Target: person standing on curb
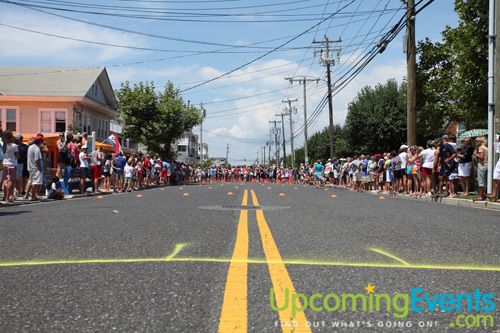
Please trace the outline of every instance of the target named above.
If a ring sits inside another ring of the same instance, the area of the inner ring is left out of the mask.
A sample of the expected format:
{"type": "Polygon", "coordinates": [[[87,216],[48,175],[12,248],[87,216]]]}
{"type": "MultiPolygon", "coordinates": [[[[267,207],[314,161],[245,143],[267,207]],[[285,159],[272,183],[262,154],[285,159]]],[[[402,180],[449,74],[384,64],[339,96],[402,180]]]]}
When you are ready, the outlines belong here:
{"type": "Polygon", "coordinates": [[[12,131],[7,131],[3,132],[0,128],[0,136],[2,136],[3,146],[3,171],[2,180],[3,184],[4,196],[3,201],[8,202],[14,202],[14,189],[16,185],[17,181],[17,163],[19,156],[18,147],[13,136],[12,131]]]}
{"type": "Polygon", "coordinates": [[[442,193],[443,184],[446,185],[446,196],[450,195],[450,188],[451,186],[449,176],[453,172],[456,154],[455,150],[448,140],[448,135],[443,135],[442,138],[441,144],[439,148],[439,152],[437,162],[439,166],[439,180],[438,193],[442,193]]]}
{"type": "Polygon", "coordinates": [[[41,185],[43,184],[42,167],[42,156],[41,147],[45,138],[41,135],[37,135],[34,139],[32,144],[28,147],[27,162],[28,164],[29,178],[26,191],[24,198],[28,201],[30,192],[31,192],[32,197],[31,201],[35,201],[39,200],[39,196],[41,185]]]}
{"type": "Polygon", "coordinates": [[[487,175],[488,167],[487,169],[488,161],[488,149],[482,137],[476,137],[476,148],[474,152],[474,156],[478,159],[477,171],[478,191],[478,196],[476,197],[476,201],[484,201],[486,198],[485,194],[485,190],[487,183],[487,175]]]}
{"type": "Polygon", "coordinates": [[[463,146],[459,150],[457,155],[459,162],[458,169],[458,173],[463,193],[462,191],[461,197],[466,197],[469,193],[470,182],[470,178],[472,166],[472,157],[474,152],[474,148],[472,145],[472,138],[465,138],[463,142],[463,146]]]}
{"type": "Polygon", "coordinates": [[[16,138],[18,145],[19,157],[18,161],[17,174],[17,196],[21,196],[25,194],[25,189],[27,181],[27,154],[28,146],[23,143],[23,136],[17,133],[16,138]]]}
{"type": "Polygon", "coordinates": [[[431,192],[434,187],[434,178],[433,169],[435,156],[434,151],[434,143],[432,140],[427,142],[427,148],[422,151],[418,155],[421,159],[422,164],[421,165],[421,171],[423,182],[422,186],[423,188],[423,193],[427,196],[431,196],[431,192]]]}
{"type": "Polygon", "coordinates": [[[315,184],[318,189],[322,187],[323,179],[323,172],[324,168],[321,162],[321,160],[319,160],[315,163],[314,167],[315,171],[315,184]]]}
{"type": "MultiPolygon", "coordinates": [[[[493,189],[492,194],[490,197],[490,201],[499,202],[500,202],[500,156],[496,164],[493,175],[493,189]]],[[[497,148],[497,153],[500,154],[500,143],[498,143],[497,148]]]]}
{"type": "Polygon", "coordinates": [[[85,193],[85,186],[87,177],[89,174],[89,156],[87,153],[87,146],[82,146],[81,148],[81,152],[79,153],[80,171],[80,192],[81,194],[85,193]]]}

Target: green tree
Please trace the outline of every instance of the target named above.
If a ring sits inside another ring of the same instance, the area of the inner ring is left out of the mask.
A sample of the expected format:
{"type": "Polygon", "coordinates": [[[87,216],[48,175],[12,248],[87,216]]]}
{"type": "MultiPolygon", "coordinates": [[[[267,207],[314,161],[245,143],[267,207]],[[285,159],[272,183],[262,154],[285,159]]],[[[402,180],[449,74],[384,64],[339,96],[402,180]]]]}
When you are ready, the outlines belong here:
{"type": "MultiPolygon", "coordinates": [[[[308,154],[310,162],[320,159],[324,161],[328,160],[330,158],[329,143],[329,130],[327,126],[324,129],[313,134],[308,140],[308,154]]],[[[346,156],[350,153],[350,147],[346,135],[345,128],[338,124],[334,126],[334,150],[335,156],[332,158],[338,158],[346,156]]],[[[301,147],[295,150],[295,154],[296,164],[304,163],[304,148],[301,147]]]]}
{"type": "Polygon", "coordinates": [[[395,80],[390,80],[383,84],[379,84],[373,88],[369,86],[364,87],[358,94],[356,98],[349,104],[345,127],[346,135],[345,134],[346,141],[350,146],[349,150],[354,153],[369,153],[371,154],[396,149],[402,143],[406,141],[406,84],[399,85],[395,80]]]}
{"type": "Polygon", "coordinates": [[[330,153],[329,136],[328,127],[326,127],[321,131],[315,133],[309,137],[308,142],[308,153],[310,161],[314,161],[320,159],[324,160],[329,158],[330,153]]]}
{"type": "Polygon", "coordinates": [[[417,49],[419,60],[417,70],[417,122],[418,126],[417,133],[422,137],[434,137],[440,134],[447,121],[453,120],[464,121],[467,128],[484,127],[487,119],[487,65],[488,1],[482,0],[455,0],[455,7],[459,20],[458,26],[454,28],[447,26],[442,33],[443,43],[434,43],[428,39],[420,42],[417,49]]]}
{"type": "Polygon", "coordinates": [[[450,60],[446,55],[447,51],[443,43],[432,43],[429,39],[419,42],[417,50],[420,55],[419,62],[417,66],[417,141],[421,142],[427,139],[438,137],[442,132],[447,120],[452,119],[457,119],[458,116],[452,106],[452,88],[450,83],[454,74],[452,70],[452,64],[450,60]]]}
{"type": "Polygon", "coordinates": [[[207,168],[213,165],[213,161],[209,159],[210,160],[205,160],[200,163],[200,166],[203,168],[207,168]]]}
{"type": "Polygon", "coordinates": [[[157,154],[164,158],[172,158],[171,144],[181,136],[183,132],[190,130],[201,122],[202,119],[200,110],[193,106],[186,105],[180,95],[179,90],[174,87],[173,83],[167,82],[162,92],[157,92],[153,82],[140,82],[131,86],[128,82],[124,82],[116,93],[119,104],[119,120],[123,127],[124,135],[137,142],[140,142],[146,145],[148,150],[157,154]]]}

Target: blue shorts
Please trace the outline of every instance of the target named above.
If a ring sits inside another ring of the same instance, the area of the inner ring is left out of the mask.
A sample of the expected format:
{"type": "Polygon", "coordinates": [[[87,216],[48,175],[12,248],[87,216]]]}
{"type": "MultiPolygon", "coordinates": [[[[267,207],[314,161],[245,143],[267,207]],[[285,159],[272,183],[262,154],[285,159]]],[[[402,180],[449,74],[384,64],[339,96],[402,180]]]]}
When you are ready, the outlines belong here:
{"type": "Polygon", "coordinates": [[[17,170],[17,178],[18,180],[22,180],[23,178],[24,164],[22,163],[18,163],[17,170]]]}

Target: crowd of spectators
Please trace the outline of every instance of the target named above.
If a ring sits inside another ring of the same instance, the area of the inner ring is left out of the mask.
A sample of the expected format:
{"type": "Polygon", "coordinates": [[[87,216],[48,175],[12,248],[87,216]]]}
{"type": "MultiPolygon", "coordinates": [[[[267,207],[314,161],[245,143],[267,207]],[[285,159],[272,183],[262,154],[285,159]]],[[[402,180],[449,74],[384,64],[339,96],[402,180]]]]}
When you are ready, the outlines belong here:
{"type": "Polygon", "coordinates": [[[177,184],[194,179],[193,174],[193,166],[174,161],[171,163],[165,160],[145,154],[125,154],[121,151],[114,153],[98,148],[89,152],[87,132],[77,135],[70,133],[61,133],[57,142],[56,162],[57,168],[53,171],[51,156],[44,137],[42,133],[30,138],[25,144],[23,136],[19,134],[15,136],[11,131],[4,131],[0,129],[0,169],[1,189],[3,193],[3,203],[9,203],[25,200],[36,201],[44,199],[61,199],[68,195],[77,193],[100,192],[121,192],[137,190],[150,186],[162,184],[177,184]]]}
{"type": "Polygon", "coordinates": [[[203,182],[224,181],[262,181],[310,184],[320,188],[324,186],[333,186],[359,192],[369,191],[395,195],[422,196],[440,195],[441,196],[470,198],[472,188],[477,189],[477,195],[472,199],[480,201],[487,200],[499,201],[500,162],[496,163],[493,175],[493,192],[490,197],[486,197],[488,154],[487,137],[464,138],[458,146],[455,137],[445,135],[438,140],[428,141],[426,147],[401,145],[398,151],[387,152],[370,155],[358,155],[325,161],[318,160],[295,168],[279,167],[275,165],[219,167],[214,166],[207,168],[189,167],[187,175],[189,181],[203,182]]]}
{"type": "Polygon", "coordinates": [[[302,168],[307,170],[307,181],[314,179],[316,186],[330,185],[359,192],[370,191],[396,195],[421,196],[431,196],[436,195],[454,197],[460,193],[460,197],[469,198],[472,186],[477,189],[477,194],[473,199],[479,201],[489,200],[498,202],[500,186],[500,161],[497,162],[493,173],[493,190],[490,197],[486,197],[488,154],[487,137],[465,138],[458,146],[455,138],[444,135],[440,140],[428,141],[426,147],[401,145],[398,151],[387,152],[371,155],[356,155],[351,157],[329,160],[324,164],[318,161],[312,165],[300,166],[299,175],[303,174],[302,168]]]}
{"type": "Polygon", "coordinates": [[[368,191],[397,195],[420,196],[430,196],[435,195],[468,197],[473,186],[478,189],[475,200],[499,201],[500,161],[495,164],[493,194],[488,198],[486,194],[488,154],[486,137],[466,138],[457,145],[455,138],[445,135],[439,140],[427,142],[427,147],[401,145],[398,151],[387,152],[371,155],[359,155],[329,160],[324,163],[320,160],[293,168],[279,167],[275,165],[231,166],[222,165],[205,167],[167,160],[145,154],[124,154],[121,150],[115,153],[105,151],[100,147],[89,152],[87,133],[76,135],[69,133],[61,133],[57,142],[57,170],[44,176],[46,165],[45,160],[49,155],[44,136],[39,134],[25,142],[21,134],[14,136],[10,131],[0,131],[0,155],[3,201],[8,203],[17,200],[61,199],[75,192],[129,192],[151,186],[188,183],[223,182],[280,182],[310,184],[320,188],[324,186],[333,186],[359,192],[368,191]]]}

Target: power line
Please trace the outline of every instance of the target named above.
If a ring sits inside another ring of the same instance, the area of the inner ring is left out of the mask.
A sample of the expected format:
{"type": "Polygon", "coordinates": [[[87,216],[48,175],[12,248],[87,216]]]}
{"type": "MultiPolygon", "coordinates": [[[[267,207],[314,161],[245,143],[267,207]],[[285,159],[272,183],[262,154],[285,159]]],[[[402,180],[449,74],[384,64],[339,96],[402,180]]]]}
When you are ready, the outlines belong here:
{"type": "MultiPolygon", "coordinates": [[[[357,63],[359,65],[353,73],[338,85],[336,86],[334,96],[337,94],[361,72],[375,57],[377,55],[383,52],[388,44],[394,39],[405,26],[402,23],[405,16],[403,16],[398,22],[386,35],[383,41],[370,51],[364,58],[367,58],[361,63],[357,63]]],[[[418,13],[433,2],[436,0],[429,0],[425,5],[415,12],[418,13]]],[[[316,109],[319,110],[323,108],[326,103],[327,102],[322,100],[316,109]]],[[[308,124],[313,118],[318,116],[320,112],[317,112],[313,115],[315,116],[311,115],[311,120],[308,120],[308,124]]],[[[296,137],[302,133],[299,129],[294,135],[296,137]]],[[[424,0],[420,0],[417,4],[418,5],[424,0]]]]}
{"type": "MultiPolygon", "coordinates": [[[[208,44],[208,46],[212,44],[222,46],[228,45],[230,48],[253,47],[257,47],[255,45],[276,41],[288,38],[289,36],[281,37],[264,41],[252,43],[245,45],[234,45],[218,43],[215,43],[177,38],[140,32],[97,23],[83,20],[49,12],[43,10],[27,7],[24,8],[61,18],[62,18],[86,24],[93,25],[110,29],[129,33],[133,33],[146,36],[184,42],[208,44]]],[[[165,58],[160,58],[136,61],[127,63],[108,65],[105,67],[120,67],[137,65],[163,61],[210,53],[212,51],[201,51],[192,54],[182,55],[165,58]]],[[[44,74],[47,72],[39,73],[41,72],[34,72],[32,73],[20,73],[19,75],[25,76],[31,74],[35,75],[44,74]]],[[[332,27],[340,27],[344,24],[339,24],[332,27]]],[[[356,21],[352,21],[353,24],[363,20],[358,20],[356,21]]],[[[16,74],[10,74],[7,76],[16,76],[16,74]]],[[[201,82],[205,82],[203,81],[196,81],[196,83],[201,82]]],[[[356,35],[353,40],[357,38],[356,35]]],[[[319,25],[317,31],[319,31],[319,25]]],[[[221,51],[226,49],[222,49],[221,51]]]]}
{"type": "MultiPolygon", "coordinates": [[[[200,83],[180,91],[183,92],[194,89],[198,87],[209,83],[226,76],[257,61],[272,53],[277,50],[293,41],[297,39],[306,33],[318,26],[329,18],[335,16],[335,12],[327,18],[322,20],[316,24],[299,34],[294,37],[262,55],[244,64],[239,66],[236,68],[215,77],[204,82],[200,83]]],[[[341,9],[343,9],[347,7],[355,1],[353,0],[341,9]]]]}
{"type": "MultiPolygon", "coordinates": [[[[314,0],[295,0],[291,1],[276,3],[272,3],[256,5],[252,5],[231,7],[222,7],[200,8],[198,5],[197,8],[169,8],[170,11],[179,11],[184,10],[191,11],[198,10],[202,11],[225,10],[245,9],[258,8],[271,7],[287,5],[291,4],[308,2],[314,0]]],[[[102,5],[95,5],[97,6],[108,7],[118,9],[122,8],[129,9],[142,9],[152,11],[166,9],[163,7],[150,7],[146,8],[142,7],[118,6],[102,5]]],[[[51,2],[49,3],[72,4],[76,4],[75,2],[65,1],[60,1],[48,0],[46,1],[30,1],[33,2],[44,3],[51,2]]],[[[183,4],[191,2],[189,1],[177,1],[177,3],[183,4]]],[[[200,1],[196,3],[206,3],[209,1],[200,1]]],[[[142,2],[149,2],[147,1],[139,1],[142,2]]],[[[160,2],[159,0],[154,2],[160,2]]]]}
{"type": "Polygon", "coordinates": [[[236,141],[248,143],[254,143],[261,144],[266,142],[266,140],[249,139],[241,138],[236,137],[228,135],[215,132],[211,130],[204,130],[202,131],[211,134],[229,139],[236,141]]]}
{"type": "Polygon", "coordinates": [[[164,7],[151,7],[147,8],[141,7],[119,6],[98,4],[89,4],[78,2],[45,0],[47,1],[33,0],[27,0],[23,3],[28,6],[31,4],[44,4],[62,6],[57,8],[62,9],[66,6],[82,8],[86,8],[106,10],[112,10],[114,15],[118,10],[127,11],[157,14],[166,14],[175,15],[175,17],[196,17],[203,16],[208,17],[212,16],[216,17],[235,16],[247,17],[248,16],[266,16],[271,15],[275,17],[298,16],[317,16],[318,14],[314,13],[310,14],[306,13],[296,14],[283,14],[283,13],[296,11],[306,9],[310,9],[324,6],[323,4],[313,5],[291,8],[281,8],[276,10],[242,13],[197,13],[194,11],[211,11],[224,10],[229,11],[237,9],[263,8],[273,6],[280,6],[298,3],[304,3],[312,0],[295,1],[247,6],[231,7],[223,7],[201,8],[199,6],[196,8],[169,8],[166,12],[164,7]],[[187,11],[190,13],[185,13],[181,11],[187,11]]]}
{"type": "Polygon", "coordinates": [[[115,1],[130,2],[153,3],[198,3],[196,4],[203,3],[217,3],[234,2],[238,2],[242,0],[117,0],[115,1]]]}
{"type": "MultiPolygon", "coordinates": [[[[220,20],[193,18],[181,18],[183,17],[178,15],[168,16],[153,16],[134,14],[127,14],[111,12],[110,13],[99,11],[90,11],[73,9],[73,7],[69,8],[64,8],[49,6],[45,6],[26,3],[21,3],[9,0],[0,0],[0,2],[27,7],[48,9],[57,11],[104,16],[141,19],[166,21],[212,23],[276,23],[317,21],[319,17],[307,18],[274,19],[264,19],[254,20],[250,19],[240,20],[232,20],[230,19],[220,20]]],[[[219,15],[210,14],[211,16],[224,17],[231,17],[236,16],[241,17],[245,17],[249,16],[253,17],[259,15],[259,13],[250,13],[248,14],[217,14],[219,15]]],[[[193,16],[185,15],[185,17],[205,17],[210,15],[202,14],[193,16]]],[[[307,7],[297,8],[297,10],[310,8],[310,6],[307,7]]],[[[265,13],[260,13],[262,15],[268,16],[270,12],[265,13]]],[[[297,14],[301,17],[308,16],[303,14],[297,14]]],[[[330,15],[336,15],[339,13],[333,13],[330,15]]],[[[344,13],[342,15],[346,15],[349,13],[344,13]]],[[[363,14],[370,14],[368,12],[363,14]]]]}
{"type": "MultiPolygon", "coordinates": [[[[232,48],[243,48],[268,49],[272,47],[259,47],[258,45],[274,42],[281,40],[285,40],[294,36],[294,34],[267,40],[245,44],[231,44],[198,40],[186,39],[143,32],[130,29],[112,26],[94,22],[71,17],[30,7],[26,7],[21,4],[15,4],[18,6],[34,11],[40,12],[49,15],[87,24],[114,30],[143,36],[187,43],[191,43],[205,45],[218,46],[232,48]]],[[[361,20],[353,21],[352,23],[362,22],[365,19],[359,19],[361,20]]],[[[345,24],[340,24],[332,27],[340,27],[345,26],[345,24]]],[[[225,48],[220,51],[226,50],[225,48]]]]}
{"type": "MultiPolygon", "coordinates": [[[[167,52],[172,53],[187,53],[194,54],[205,53],[203,54],[210,53],[234,54],[237,53],[262,53],[262,51],[225,51],[221,50],[203,51],[183,50],[161,49],[157,48],[139,47],[133,46],[108,43],[88,40],[60,35],[20,27],[2,23],[0,23],[1,26],[3,26],[19,30],[42,35],[52,37],[68,40],[76,41],[86,43],[112,47],[129,49],[147,51],[167,52]]],[[[305,49],[310,47],[294,47],[290,48],[279,50],[281,52],[293,50],[305,49]]]]}
{"type": "MultiPolygon", "coordinates": [[[[262,101],[258,103],[250,105],[243,106],[241,107],[222,110],[215,111],[210,114],[207,118],[217,118],[229,116],[233,116],[248,113],[254,112],[259,110],[261,109],[247,109],[248,107],[264,105],[271,103],[274,103],[268,106],[274,108],[279,106],[280,105],[276,100],[275,98],[264,101],[262,101]],[[244,111],[236,112],[229,112],[235,110],[242,110],[244,111]]],[[[318,87],[317,91],[316,91],[312,93],[308,95],[311,96],[317,95],[317,92],[321,92],[318,87]]]]}

